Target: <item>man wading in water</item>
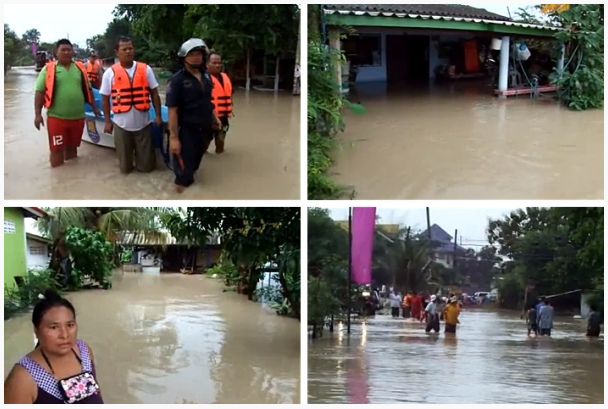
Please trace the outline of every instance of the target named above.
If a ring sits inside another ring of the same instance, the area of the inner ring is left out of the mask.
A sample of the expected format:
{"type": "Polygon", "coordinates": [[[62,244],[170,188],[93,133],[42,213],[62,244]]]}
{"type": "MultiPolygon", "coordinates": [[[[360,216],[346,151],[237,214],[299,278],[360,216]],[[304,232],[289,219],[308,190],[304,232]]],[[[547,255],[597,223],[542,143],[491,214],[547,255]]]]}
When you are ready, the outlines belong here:
{"type": "Polygon", "coordinates": [[[162,126],[161,103],[158,88],[158,83],[151,67],[146,64],[134,60],[134,50],[132,40],[126,37],[120,37],[115,46],[115,52],[120,61],[104,73],[100,90],[105,120],[104,133],[113,134],[121,173],[126,174],[133,172],[135,159],[135,167],[137,171],[147,173],[154,171],[156,167],[156,153],[152,139],[152,129],[149,112],[151,103],[155,110],[155,121],[156,126],[162,126]],[[111,120],[111,111],[114,115],[111,120]]]}
{"type": "Polygon", "coordinates": [[[221,122],[221,128],[214,132],[215,149],[215,153],[219,154],[223,153],[226,136],[229,129],[229,120],[233,115],[233,106],[232,97],[234,92],[231,81],[227,74],[222,72],[223,66],[220,54],[216,52],[211,52],[209,56],[209,60],[207,68],[213,82],[212,95],[212,101],[214,105],[215,113],[221,122]]]}
{"type": "Polygon", "coordinates": [[[169,109],[170,148],[173,158],[172,158],[176,192],[181,193],[194,183],[194,174],[198,171],[204,154],[213,138],[214,132],[221,129],[222,124],[214,112],[214,106],[212,102],[212,81],[206,69],[206,61],[209,51],[203,40],[196,38],[192,38],[182,44],[178,53],[178,57],[185,67],[171,77],[166,93],[166,104],[169,109]]]}
{"type": "Polygon", "coordinates": [[[38,77],[35,87],[35,127],[40,131],[40,125],[44,126],[42,111],[43,105],[47,110],[47,125],[50,153],[49,160],[52,168],[63,165],[64,161],[76,158],[78,147],[80,147],[85,119],[85,102],[91,105],[96,116],[101,114],[95,103],[84,66],[81,62],[73,62],[73,47],[70,41],[66,39],[62,39],[57,42],[56,49],[57,61],[47,62],[38,77]]]}

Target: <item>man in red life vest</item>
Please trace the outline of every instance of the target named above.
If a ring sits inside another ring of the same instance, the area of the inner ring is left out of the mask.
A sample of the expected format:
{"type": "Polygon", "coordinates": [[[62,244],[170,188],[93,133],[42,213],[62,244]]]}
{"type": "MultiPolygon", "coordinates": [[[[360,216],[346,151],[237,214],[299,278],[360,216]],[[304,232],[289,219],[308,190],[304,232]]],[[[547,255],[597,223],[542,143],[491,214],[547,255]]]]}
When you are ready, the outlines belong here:
{"type": "Polygon", "coordinates": [[[89,59],[85,64],[86,71],[89,79],[93,88],[99,89],[101,85],[101,80],[103,76],[104,71],[102,62],[98,57],[97,51],[91,51],[89,59]]]}
{"type": "Polygon", "coordinates": [[[38,77],[35,87],[35,126],[39,131],[41,125],[45,126],[41,111],[44,106],[47,110],[47,125],[50,153],[50,163],[52,167],[60,166],[67,160],[77,158],[77,150],[80,145],[85,121],[85,102],[91,105],[95,114],[99,117],[100,113],[95,103],[84,66],[81,62],[73,62],[73,47],[70,41],[66,39],[60,39],[56,45],[57,61],[49,61],[41,71],[38,77]]]}
{"type": "Polygon", "coordinates": [[[151,67],[144,63],[134,60],[134,49],[132,39],[125,37],[120,37],[116,43],[115,52],[119,61],[104,73],[100,90],[105,120],[104,133],[113,134],[121,173],[126,174],[130,173],[135,169],[140,172],[148,173],[154,171],[156,167],[156,153],[152,139],[152,128],[149,110],[154,106],[155,114],[154,122],[158,126],[162,126],[161,104],[157,81],[151,67]]]}
{"type": "Polygon", "coordinates": [[[221,122],[221,128],[215,131],[213,136],[215,143],[215,154],[223,154],[226,135],[229,128],[229,120],[233,115],[232,109],[233,105],[232,99],[233,95],[233,89],[231,81],[227,74],[222,72],[223,67],[221,55],[214,51],[210,53],[207,68],[213,82],[212,95],[212,101],[215,113],[221,122]]]}

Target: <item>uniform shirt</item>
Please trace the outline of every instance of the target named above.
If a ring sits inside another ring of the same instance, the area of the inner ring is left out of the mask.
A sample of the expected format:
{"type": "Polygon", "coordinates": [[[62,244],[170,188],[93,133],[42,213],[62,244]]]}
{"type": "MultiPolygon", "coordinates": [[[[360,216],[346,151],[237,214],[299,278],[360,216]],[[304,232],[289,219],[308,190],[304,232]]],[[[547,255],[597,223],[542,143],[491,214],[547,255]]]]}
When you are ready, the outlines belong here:
{"type": "Polygon", "coordinates": [[[166,105],[170,108],[174,107],[178,108],[178,121],[179,127],[199,127],[211,130],[213,123],[213,116],[214,106],[211,99],[212,81],[207,71],[201,70],[202,76],[202,83],[193,75],[185,69],[182,69],[174,74],[169,83],[166,94],[166,105]]]}
{"type": "MultiPolygon", "coordinates": [[[[149,111],[141,111],[132,107],[128,112],[122,113],[113,113],[113,117],[112,121],[119,127],[127,131],[136,132],[143,129],[151,123],[150,115],[149,111]]],[[[103,75],[100,91],[101,95],[111,96],[112,84],[114,77],[114,70],[110,68],[103,75]]],[[[150,91],[156,89],[159,85],[156,79],[153,71],[151,67],[147,65],[146,77],[150,91]]],[[[132,67],[128,69],[125,69],[131,80],[135,72],[137,62],[135,60],[132,67]]],[[[152,106],[152,101],[149,102],[152,106]]]]}

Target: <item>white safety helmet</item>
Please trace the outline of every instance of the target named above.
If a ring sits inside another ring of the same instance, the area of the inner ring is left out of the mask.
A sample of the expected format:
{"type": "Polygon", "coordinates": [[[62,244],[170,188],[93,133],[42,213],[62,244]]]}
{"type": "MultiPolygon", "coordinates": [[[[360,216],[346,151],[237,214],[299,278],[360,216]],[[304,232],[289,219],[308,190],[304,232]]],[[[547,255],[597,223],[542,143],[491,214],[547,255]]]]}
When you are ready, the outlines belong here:
{"type": "Polygon", "coordinates": [[[182,44],[177,54],[178,57],[182,58],[186,57],[188,53],[199,50],[203,52],[205,56],[209,54],[209,49],[206,44],[202,39],[198,38],[191,38],[182,44]]]}

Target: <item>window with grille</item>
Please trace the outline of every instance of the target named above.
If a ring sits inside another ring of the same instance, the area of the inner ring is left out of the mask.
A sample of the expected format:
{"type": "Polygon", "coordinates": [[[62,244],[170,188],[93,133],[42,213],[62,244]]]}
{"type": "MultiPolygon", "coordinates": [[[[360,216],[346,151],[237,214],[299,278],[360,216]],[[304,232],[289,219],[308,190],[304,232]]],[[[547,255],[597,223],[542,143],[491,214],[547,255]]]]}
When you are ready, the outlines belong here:
{"type": "Polygon", "coordinates": [[[14,222],[10,220],[5,220],[4,223],[4,233],[7,234],[12,234],[16,233],[16,226],[14,222]]]}
{"type": "Polygon", "coordinates": [[[30,245],[29,250],[30,255],[46,255],[46,250],[44,247],[38,246],[31,246],[30,245]]]}

